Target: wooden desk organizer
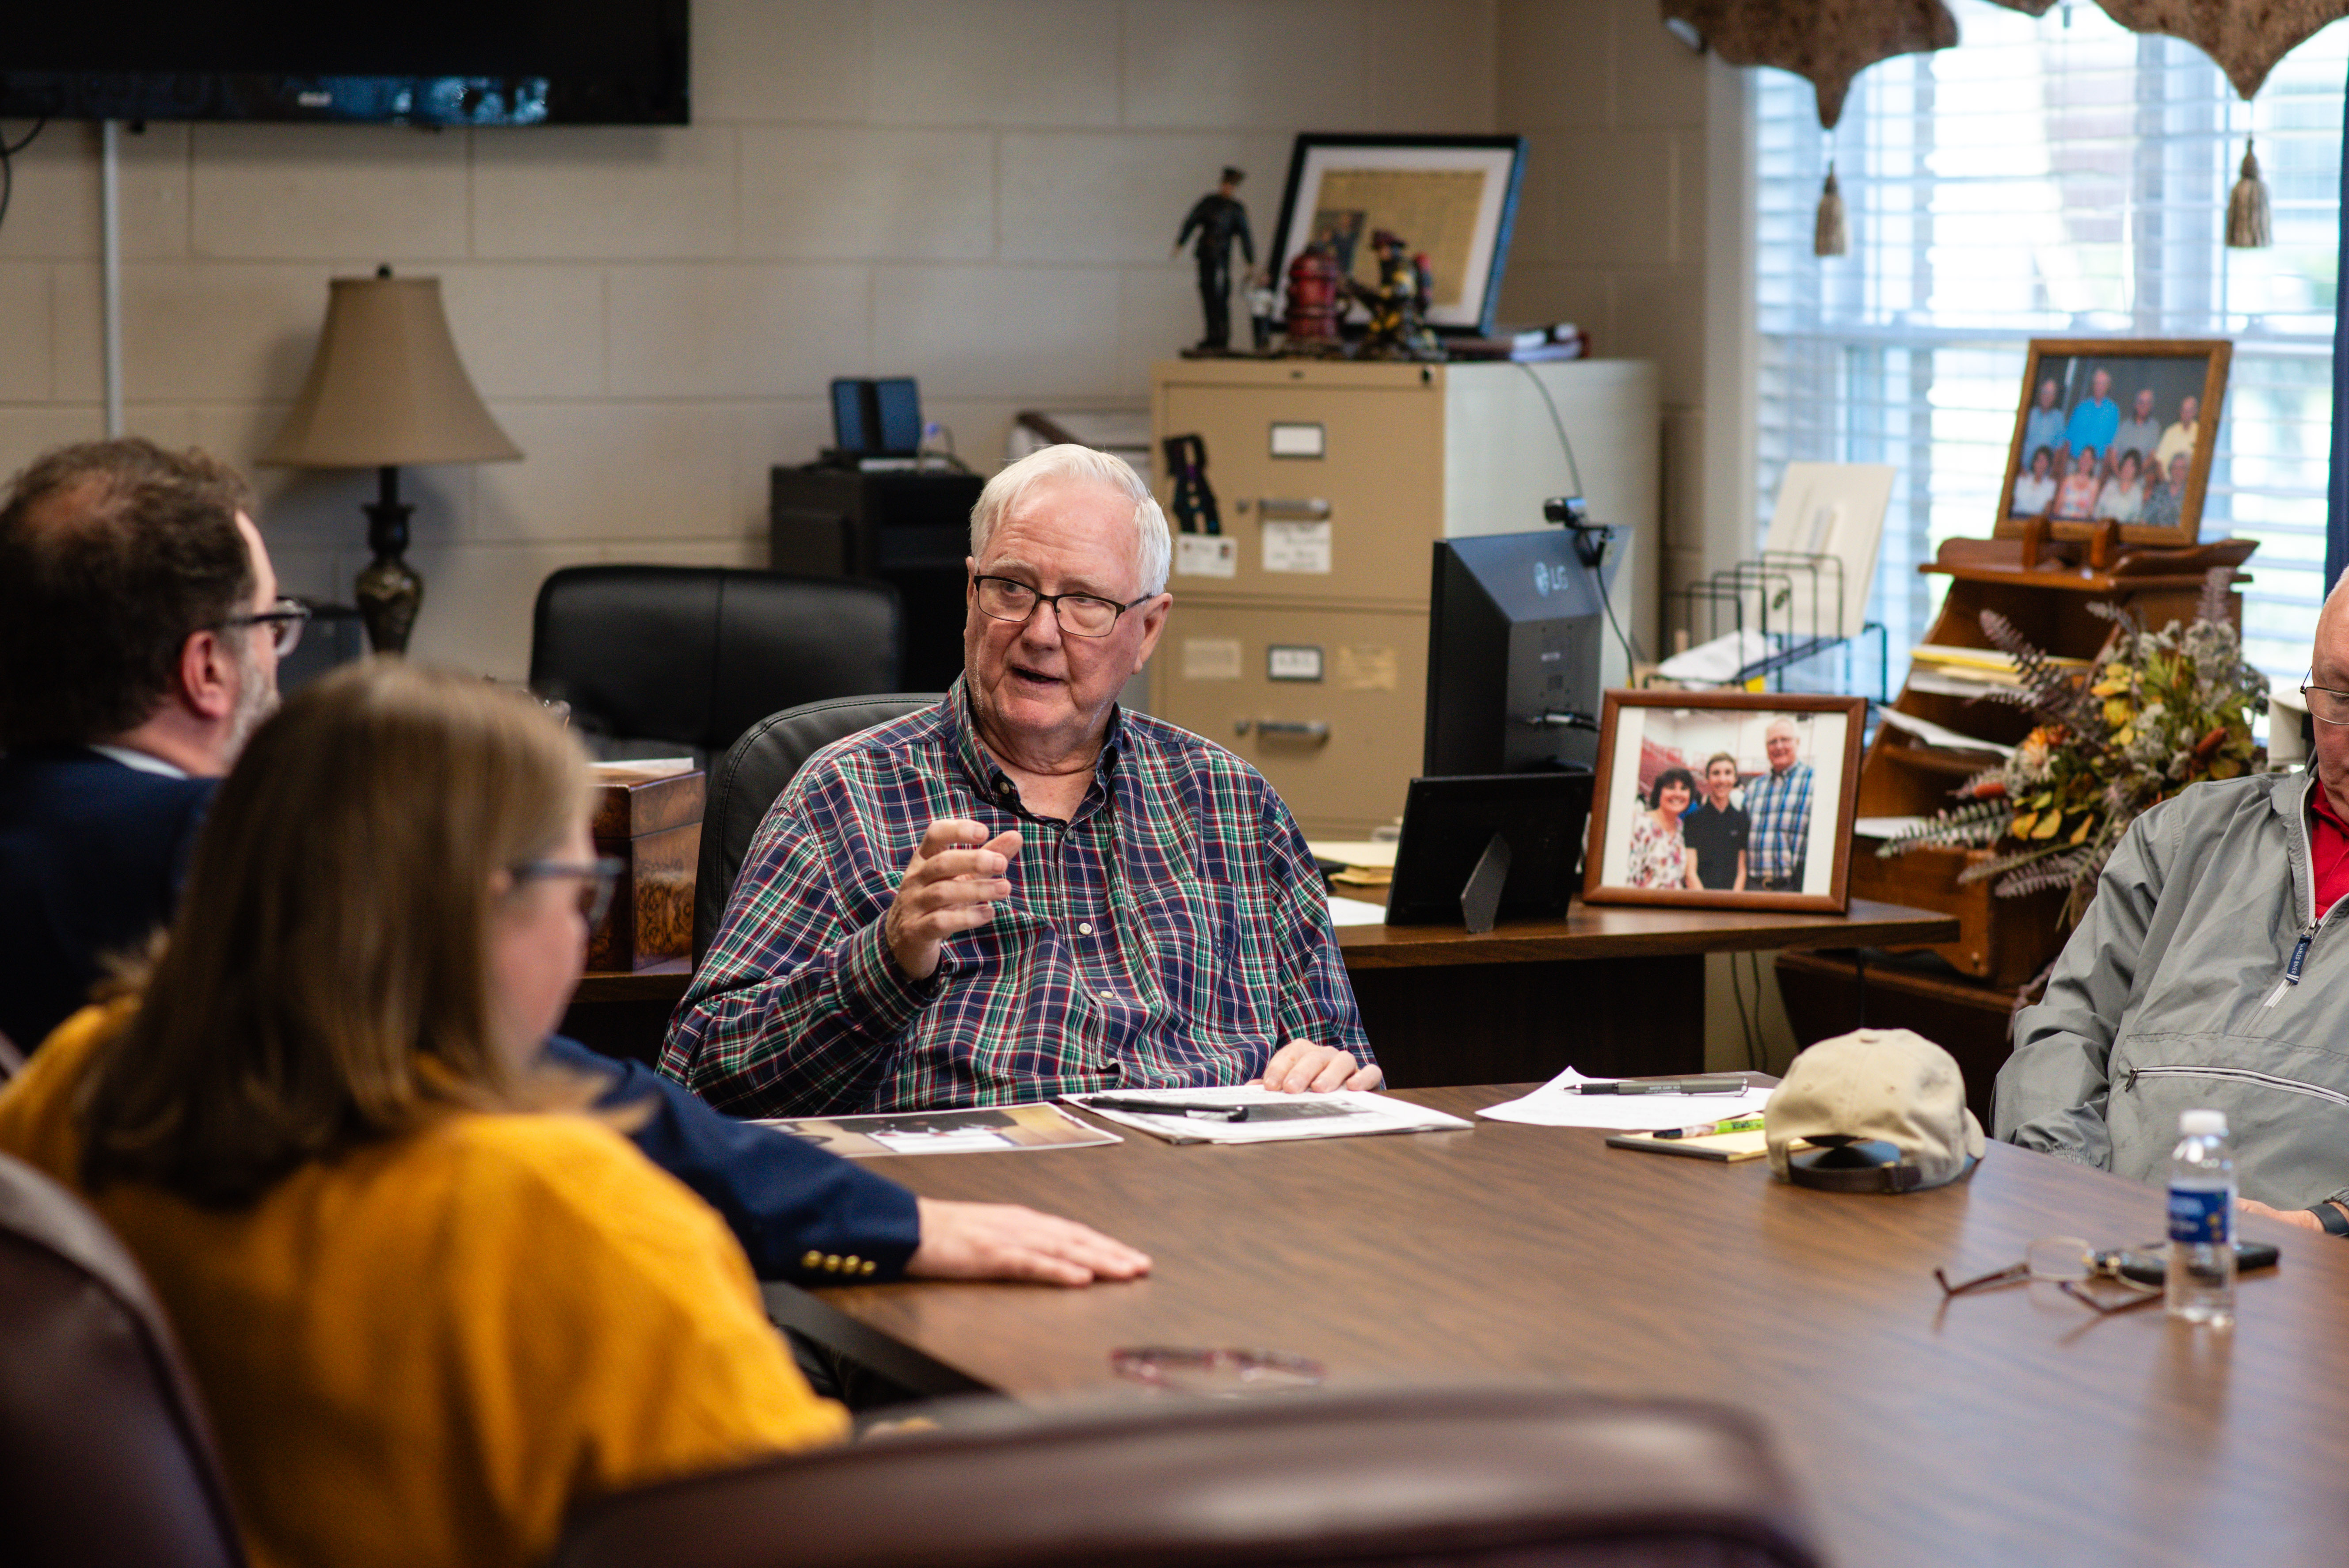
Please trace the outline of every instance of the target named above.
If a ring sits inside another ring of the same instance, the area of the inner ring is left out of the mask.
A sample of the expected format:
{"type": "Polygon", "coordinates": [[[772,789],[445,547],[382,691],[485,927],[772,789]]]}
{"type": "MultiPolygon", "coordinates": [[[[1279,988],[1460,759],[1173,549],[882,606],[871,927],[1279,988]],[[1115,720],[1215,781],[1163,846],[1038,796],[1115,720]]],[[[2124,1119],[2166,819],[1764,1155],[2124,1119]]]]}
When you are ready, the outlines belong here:
{"type": "Polygon", "coordinates": [[[619,858],[625,865],[608,910],[591,934],[587,968],[599,971],[630,971],[658,960],[689,956],[699,841],[706,796],[706,772],[675,768],[604,764],[595,769],[598,784],[591,827],[596,854],[619,858]]]}
{"type": "MultiPolygon", "coordinates": [[[[2042,531],[2010,539],[1947,541],[1921,572],[1950,576],[1951,585],[1925,642],[1987,649],[1981,613],[1995,609],[2043,651],[2054,655],[2095,658],[2106,648],[2116,628],[2086,608],[2095,602],[2121,605],[2151,627],[2193,620],[2208,568],[2240,565],[2256,548],[2256,542],[2231,538],[2180,550],[2121,545],[2116,529],[2089,541],[2049,542],[2042,531]]],[[[1861,837],[1851,860],[1850,895],[1950,913],[1961,922],[1960,940],[1933,948],[1963,973],[2004,987],[2022,985],[2055,956],[2067,933],[2057,926],[2064,890],[2051,890],[2017,899],[1994,898],[1989,880],[1962,884],[1956,879],[1971,864],[1992,858],[1993,851],[1927,848],[1886,860],[1875,853],[1880,840],[1861,837]]],[[[1951,804],[1949,791],[1996,760],[1991,754],[1930,746],[1889,726],[1881,726],[1862,761],[1856,814],[1861,817],[1930,815],[1951,804]]],[[[1912,689],[1906,682],[1893,708],[1981,738],[2013,745],[2025,738],[2034,722],[2023,707],[1912,689]]],[[[2240,593],[2230,595],[2230,618],[2240,626],[2240,593]]]]}

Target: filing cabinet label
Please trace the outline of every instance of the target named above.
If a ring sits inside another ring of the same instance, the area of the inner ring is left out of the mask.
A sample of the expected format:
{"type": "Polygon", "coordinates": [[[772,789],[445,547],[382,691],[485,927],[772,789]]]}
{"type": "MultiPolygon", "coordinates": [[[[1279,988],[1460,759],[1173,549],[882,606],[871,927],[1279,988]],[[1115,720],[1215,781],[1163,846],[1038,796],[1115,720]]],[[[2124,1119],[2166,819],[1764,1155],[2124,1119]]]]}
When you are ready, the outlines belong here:
{"type": "Polygon", "coordinates": [[[1398,653],[1392,645],[1340,645],[1337,652],[1337,683],[1342,689],[1392,691],[1398,688],[1398,653]]]}
{"type": "Polygon", "coordinates": [[[1179,576],[1201,576],[1230,579],[1237,575],[1238,544],[1237,538],[1224,535],[1179,534],[1175,538],[1174,573],[1179,576]]]}
{"type": "Polygon", "coordinates": [[[1238,680],[1242,673],[1242,645],[1239,639],[1191,637],[1182,640],[1181,676],[1185,680],[1238,680]]]}
{"type": "Polygon", "coordinates": [[[1325,574],[1331,573],[1331,523],[1328,521],[1276,521],[1268,520],[1262,523],[1262,568],[1267,573],[1325,574]]]}
{"type": "Polygon", "coordinates": [[[1323,679],[1323,650],[1319,645],[1273,645],[1268,648],[1268,679],[1274,681],[1318,682],[1323,679]]]}
{"type": "Polygon", "coordinates": [[[1321,459],[1326,457],[1326,428],[1320,423],[1297,423],[1274,421],[1269,426],[1269,456],[1276,459],[1321,459]]]}

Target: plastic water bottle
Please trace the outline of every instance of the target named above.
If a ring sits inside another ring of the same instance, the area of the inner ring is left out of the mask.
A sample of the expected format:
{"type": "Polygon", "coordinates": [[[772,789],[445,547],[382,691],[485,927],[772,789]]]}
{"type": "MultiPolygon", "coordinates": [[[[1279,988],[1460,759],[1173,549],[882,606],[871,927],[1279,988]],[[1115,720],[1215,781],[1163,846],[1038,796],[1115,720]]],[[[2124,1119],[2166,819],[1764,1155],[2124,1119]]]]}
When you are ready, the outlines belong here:
{"type": "Polygon", "coordinates": [[[2224,1112],[2199,1109],[2180,1113],[2179,1140],[2173,1152],[2168,1200],[2169,1244],[2166,1275],[2166,1305],[2170,1317],[2217,1326],[2230,1326],[2235,1311],[2236,1262],[2233,1246],[2237,1186],[2224,1112]]]}

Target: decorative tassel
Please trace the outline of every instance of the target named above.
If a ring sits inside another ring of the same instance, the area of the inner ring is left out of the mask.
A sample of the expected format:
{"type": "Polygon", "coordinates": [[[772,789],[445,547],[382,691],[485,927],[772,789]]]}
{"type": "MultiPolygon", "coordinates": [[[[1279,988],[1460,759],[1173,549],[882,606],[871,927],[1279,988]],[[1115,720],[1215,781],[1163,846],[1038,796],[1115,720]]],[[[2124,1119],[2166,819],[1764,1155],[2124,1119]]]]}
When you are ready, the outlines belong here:
{"type": "Polygon", "coordinates": [[[2225,245],[2234,248],[2265,248],[2272,245],[2270,198],[2249,138],[2239,180],[2230,194],[2225,230],[2225,245]]]}
{"type": "Polygon", "coordinates": [[[1831,160],[1826,173],[1816,219],[1814,254],[1822,257],[1846,255],[1849,248],[1849,232],[1845,208],[1831,160]]]}

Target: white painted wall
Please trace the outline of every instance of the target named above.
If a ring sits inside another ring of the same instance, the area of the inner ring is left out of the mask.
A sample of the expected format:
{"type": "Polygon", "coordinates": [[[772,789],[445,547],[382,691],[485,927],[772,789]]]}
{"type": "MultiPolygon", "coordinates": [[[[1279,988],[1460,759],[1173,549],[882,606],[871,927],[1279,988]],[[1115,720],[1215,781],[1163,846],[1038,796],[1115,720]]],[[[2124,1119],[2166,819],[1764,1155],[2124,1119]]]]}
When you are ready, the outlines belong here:
{"type": "MultiPolygon", "coordinates": [[[[991,460],[1018,407],[1145,402],[1148,362],[1197,333],[1189,260],[1165,257],[1180,215],[1226,160],[1243,165],[1258,242],[1268,240],[1297,130],[1525,131],[1533,140],[1525,216],[1504,296],[1505,319],[1584,321],[1607,356],[1654,359],[1662,374],[1667,534],[1702,493],[1682,472],[1703,398],[1704,71],[1657,26],[1650,0],[696,0],[693,126],[424,132],[384,128],[158,124],[124,139],[125,368],[130,428],[172,444],[199,443],[248,469],[297,388],[322,320],[327,279],[391,266],[441,276],[460,351],[494,413],[528,455],[521,463],[412,470],[417,564],[429,579],[417,655],[509,677],[524,667],[532,594],[556,565],[610,559],[763,564],[766,468],[811,457],[829,435],[824,384],[834,374],[913,374],[966,453],[991,460]]],[[[0,231],[0,469],[12,471],[49,444],[101,434],[97,130],[56,125],[16,160],[15,201],[0,231]]],[[[266,531],[292,590],[347,598],[371,476],[260,471],[266,531]]]]}

